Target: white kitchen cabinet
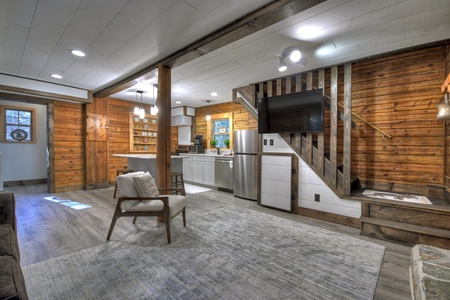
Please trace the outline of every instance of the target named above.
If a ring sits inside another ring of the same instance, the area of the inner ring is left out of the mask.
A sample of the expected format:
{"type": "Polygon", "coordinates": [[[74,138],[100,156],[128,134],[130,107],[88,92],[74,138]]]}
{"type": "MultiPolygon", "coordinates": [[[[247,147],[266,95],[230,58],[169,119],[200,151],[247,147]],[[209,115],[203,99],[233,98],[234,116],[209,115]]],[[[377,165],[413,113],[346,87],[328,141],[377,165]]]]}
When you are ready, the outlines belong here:
{"type": "Polygon", "coordinates": [[[184,180],[189,181],[193,181],[193,158],[190,156],[183,156],[183,170],[184,180]]]}
{"type": "Polygon", "coordinates": [[[297,192],[295,190],[297,175],[297,160],[295,156],[287,154],[278,154],[274,155],[270,154],[261,154],[261,180],[260,201],[261,205],[279,209],[291,212],[293,207],[293,201],[296,197],[297,192]]]}
{"type": "Polygon", "coordinates": [[[214,186],[215,184],[215,158],[213,157],[208,157],[208,160],[204,160],[203,163],[203,183],[207,185],[210,185],[214,186]]]}
{"type": "Polygon", "coordinates": [[[214,157],[200,156],[193,156],[192,168],[193,172],[192,181],[193,182],[214,186],[215,184],[215,164],[214,166],[215,159],[214,157]]]}

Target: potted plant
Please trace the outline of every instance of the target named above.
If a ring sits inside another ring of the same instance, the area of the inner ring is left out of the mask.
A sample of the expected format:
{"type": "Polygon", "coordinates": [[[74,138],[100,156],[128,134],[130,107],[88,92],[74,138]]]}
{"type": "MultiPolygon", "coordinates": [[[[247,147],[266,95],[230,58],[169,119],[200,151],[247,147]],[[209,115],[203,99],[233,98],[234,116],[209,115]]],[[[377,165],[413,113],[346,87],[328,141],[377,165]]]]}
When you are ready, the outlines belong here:
{"type": "Polygon", "coordinates": [[[210,140],[210,144],[211,148],[216,148],[217,142],[216,140],[210,140]]]}
{"type": "Polygon", "coordinates": [[[225,139],[224,142],[225,146],[228,148],[229,148],[230,142],[230,140],[229,139],[225,139]]]}

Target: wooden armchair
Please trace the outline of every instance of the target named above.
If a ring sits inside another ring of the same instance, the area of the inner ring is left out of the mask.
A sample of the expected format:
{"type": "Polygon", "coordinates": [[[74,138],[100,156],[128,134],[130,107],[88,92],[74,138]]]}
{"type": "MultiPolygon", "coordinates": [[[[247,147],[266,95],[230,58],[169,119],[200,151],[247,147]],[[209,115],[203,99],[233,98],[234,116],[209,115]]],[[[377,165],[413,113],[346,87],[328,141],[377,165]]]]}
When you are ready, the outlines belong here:
{"type": "Polygon", "coordinates": [[[152,177],[149,173],[139,172],[135,172],[117,176],[116,181],[119,188],[120,194],[113,216],[107,237],[107,240],[109,240],[116,222],[119,217],[134,217],[133,225],[138,217],[149,216],[160,217],[165,224],[168,243],[171,243],[170,222],[173,218],[181,212],[183,219],[183,225],[186,226],[186,216],[185,214],[187,202],[187,198],[184,189],[157,189],[152,177]],[[169,195],[159,195],[159,193],[164,193],[169,195]]]}

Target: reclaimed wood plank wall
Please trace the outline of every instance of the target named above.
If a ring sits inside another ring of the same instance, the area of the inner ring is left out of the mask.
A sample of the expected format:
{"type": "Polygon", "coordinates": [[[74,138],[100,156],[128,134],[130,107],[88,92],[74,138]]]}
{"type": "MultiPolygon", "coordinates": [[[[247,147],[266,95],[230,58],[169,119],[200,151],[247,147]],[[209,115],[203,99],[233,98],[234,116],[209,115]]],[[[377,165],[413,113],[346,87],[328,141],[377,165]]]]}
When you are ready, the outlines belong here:
{"type": "Polygon", "coordinates": [[[444,124],[436,119],[437,110],[436,106],[441,100],[440,89],[444,76],[443,64],[445,47],[440,46],[405,52],[381,58],[367,60],[353,64],[352,97],[353,111],[389,134],[392,138],[385,138],[367,125],[358,121],[357,126],[352,132],[352,174],[358,176],[365,187],[378,190],[388,190],[411,193],[428,194],[428,185],[443,185],[444,143],[444,124]]]}
{"type": "MultiPolygon", "coordinates": [[[[444,198],[446,202],[450,203],[450,128],[449,123],[447,120],[445,123],[445,178],[444,182],[445,188],[444,198]]],[[[445,76],[444,78],[450,74],[450,45],[445,46],[445,76]]]]}
{"type": "Polygon", "coordinates": [[[208,113],[213,115],[214,114],[233,113],[233,130],[246,130],[257,129],[257,120],[251,116],[243,106],[239,104],[232,102],[224,103],[218,104],[201,107],[196,108],[196,115],[195,120],[196,134],[200,134],[203,135],[203,144],[205,148],[209,148],[209,137],[207,129],[207,125],[206,116],[208,113]]]}
{"type": "Polygon", "coordinates": [[[85,188],[85,175],[86,171],[85,154],[85,138],[86,134],[85,125],[85,112],[84,105],[80,104],[74,104],[65,102],[55,101],[54,106],[53,129],[54,127],[53,142],[53,158],[51,158],[54,163],[54,192],[78,190],[85,188]]]}

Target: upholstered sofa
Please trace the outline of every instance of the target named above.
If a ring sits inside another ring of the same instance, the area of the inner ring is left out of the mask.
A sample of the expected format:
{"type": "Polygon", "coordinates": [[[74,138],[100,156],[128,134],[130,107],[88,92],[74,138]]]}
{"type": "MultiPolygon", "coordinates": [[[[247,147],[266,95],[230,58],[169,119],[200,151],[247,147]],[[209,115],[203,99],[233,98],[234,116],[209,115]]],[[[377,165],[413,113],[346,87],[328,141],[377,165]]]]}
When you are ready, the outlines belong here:
{"type": "Polygon", "coordinates": [[[23,274],[20,265],[20,255],[17,236],[17,225],[15,211],[15,199],[13,193],[0,193],[0,299],[28,299],[23,274]]]}

